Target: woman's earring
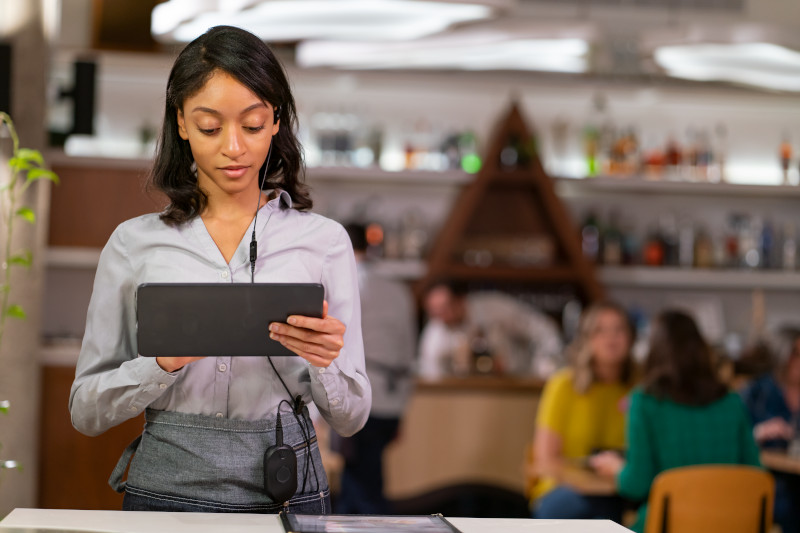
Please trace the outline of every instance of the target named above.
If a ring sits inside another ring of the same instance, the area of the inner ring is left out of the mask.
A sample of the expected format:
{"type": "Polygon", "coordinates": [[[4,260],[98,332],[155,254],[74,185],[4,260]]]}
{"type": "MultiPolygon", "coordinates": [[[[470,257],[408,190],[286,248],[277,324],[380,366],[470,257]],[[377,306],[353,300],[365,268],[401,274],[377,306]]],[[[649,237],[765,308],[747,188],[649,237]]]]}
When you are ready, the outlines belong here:
{"type": "Polygon", "coordinates": [[[190,167],[190,171],[195,174],[197,173],[197,166],[196,161],[193,161],[190,167]]]}

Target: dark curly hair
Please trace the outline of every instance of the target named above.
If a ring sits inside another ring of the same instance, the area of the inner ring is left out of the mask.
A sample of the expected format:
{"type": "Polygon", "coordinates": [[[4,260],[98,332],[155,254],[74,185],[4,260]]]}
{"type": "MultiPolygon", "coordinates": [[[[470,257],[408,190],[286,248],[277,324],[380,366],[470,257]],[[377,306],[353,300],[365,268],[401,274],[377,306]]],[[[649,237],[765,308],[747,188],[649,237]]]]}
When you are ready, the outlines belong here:
{"type": "MultiPolygon", "coordinates": [[[[164,119],[149,184],[166,194],[171,202],[159,217],[168,224],[177,225],[191,220],[203,211],[208,201],[206,194],[198,187],[196,175],[192,168],[194,160],[189,143],[178,135],[177,112],[182,109],[185,100],[198,92],[216,71],[223,71],[236,79],[264,101],[279,109],[280,129],[273,139],[272,153],[262,188],[280,188],[288,192],[297,210],[308,210],[314,205],[304,182],[305,171],[297,131],[296,107],[284,69],[268,45],[254,35],[244,30],[228,26],[218,26],[212,28],[186,46],[178,56],[171,70],[167,86],[164,119]]],[[[263,176],[263,164],[258,174],[263,176]]]]}

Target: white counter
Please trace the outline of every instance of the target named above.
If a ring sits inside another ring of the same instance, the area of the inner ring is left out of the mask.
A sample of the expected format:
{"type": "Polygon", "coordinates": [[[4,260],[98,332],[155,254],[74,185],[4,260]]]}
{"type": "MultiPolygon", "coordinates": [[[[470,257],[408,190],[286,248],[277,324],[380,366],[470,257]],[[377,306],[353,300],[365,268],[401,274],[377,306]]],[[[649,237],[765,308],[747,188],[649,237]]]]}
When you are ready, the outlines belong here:
{"type": "MultiPolygon", "coordinates": [[[[277,515],[140,512],[27,509],[14,509],[0,524],[0,533],[33,533],[37,530],[43,531],[57,529],[64,533],[75,531],[85,531],[111,533],[157,533],[161,532],[178,533],[284,533],[277,515]]],[[[504,519],[451,518],[447,520],[464,533],[624,533],[628,530],[610,521],[578,521],[556,520],[504,519]]]]}

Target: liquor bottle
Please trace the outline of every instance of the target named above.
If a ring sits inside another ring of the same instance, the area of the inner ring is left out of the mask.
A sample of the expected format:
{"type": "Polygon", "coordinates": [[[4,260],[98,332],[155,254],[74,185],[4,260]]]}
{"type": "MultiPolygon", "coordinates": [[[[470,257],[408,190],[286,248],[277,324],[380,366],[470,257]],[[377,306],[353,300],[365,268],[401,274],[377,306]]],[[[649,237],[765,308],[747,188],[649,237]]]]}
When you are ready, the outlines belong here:
{"type": "Polygon", "coordinates": [[[664,266],[664,244],[657,225],[654,225],[649,232],[643,248],[643,263],[648,266],[664,266]]]}
{"type": "Polygon", "coordinates": [[[631,265],[639,263],[641,258],[641,243],[636,231],[636,224],[633,218],[629,217],[625,217],[621,223],[622,243],[622,259],[624,265],[631,265]]]}
{"type": "Polygon", "coordinates": [[[601,239],[601,248],[602,264],[612,266],[620,266],[623,262],[623,237],[617,222],[619,214],[615,211],[610,214],[608,224],[603,233],[601,239]]]}
{"type": "Polygon", "coordinates": [[[488,374],[493,372],[495,366],[493,357],[491,351],[488,337],[483,327],[478,326],[470,340],[470,346],[472,357],[472,366],[477,373],[482,374],[488,374]]]}
{"type": "Polygon", "coordinates": [[[782,256],[782,268],[785,270],[795,270],[797,267],[797,243],[795,235],[795,225],[791,222],[786,222],[783,229],[782,256]]]}
{"type": "Polygon", "coordinates": [[[674,180],[680,178],[680,168],[683,160],[682,157],[681,149],[674,137],[670,136],[667,142],[665,152],[665,156],[667,171],[667,179],[674,180]]]}
{"type": "Polygon", "coordinates": [[[601,243],[600,240],[601,236],[598,222],[594,212],[589,212],[587,215],[581,228],[581,244],[583,253],[586,258],[593,262],[597,262],[599,258],[600,247],[601,243]]]}
{"type": "Polygon", "coordinates": [[[788,138],[788,136],[784,136],[780,146],[780,160],[783,177],[783,184],[788,185],[789,183],[789,171],[792,155],[792,148],[788,138]]]}
{"type": "Polygon", "coordinates": [[[684,219],[681,223],[678,234],[678,265],[685,268],[690,268],[694,266],[695,258],[695,241],[696,239],[694,225],[689,221],[684,219]]]}
{"type": "Polygon", "coordinates": [[[710,268],[714,266],[714,248],[713,243],[707,231],[701,226],[697,231],[694,246],[694,266],[697,268],[710,268]]]}
{"type": "Polygon", "coordinates": [[[720,122],[714,127],[715,139],[713,151],[714,155],[713,160],[714,162],[713,171],[710,177],[710,181],[717,181],[723,183],[727,181],[726,171],[727,147],[727,128],[725,124],[720,122]]]}
{"type": "Polygon", "coordinates": [[[677,223],[674,215],[669,214],[661,217],[660,224],[660,232],[663,245],[663,265],[668,266],[679,266],[679,240],[677,223]]]}
{"type": "Polygon", "coordinates": [[[759,244],[761,255],[761,268],[768,269],[775,268],[776,264],[775,257],[775,237],[772,225],[769,220],[765,220],[761,228],[761,231],[759,239],[759,244]]]}

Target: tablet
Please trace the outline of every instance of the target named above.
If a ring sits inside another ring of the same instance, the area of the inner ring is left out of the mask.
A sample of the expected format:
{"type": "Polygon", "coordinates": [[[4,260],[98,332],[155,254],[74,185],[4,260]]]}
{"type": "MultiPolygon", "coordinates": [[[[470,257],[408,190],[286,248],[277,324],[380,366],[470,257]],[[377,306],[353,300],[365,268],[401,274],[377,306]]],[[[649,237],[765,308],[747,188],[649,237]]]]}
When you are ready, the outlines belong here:
{"type": "Polygon", "coordinates": [[[280,518],[286,533],[324,533],[329,532],[350,533],[462,533],[441,515],[321,515],[311,515],[288,513],[281,511],[280,518]]]}
{"type": "Polygon", "coordinates": [[[146,283],[137,288],[136,308],[138,353],[143,356],[179,357],[202,356],[287,356],[296,354],[269,338],[268,325],[273,322],[285,322],[290,315],[322,317],[324,290],[321,284],[303,283],[236,283],[186,284],[164,283],[146,283]]]}

